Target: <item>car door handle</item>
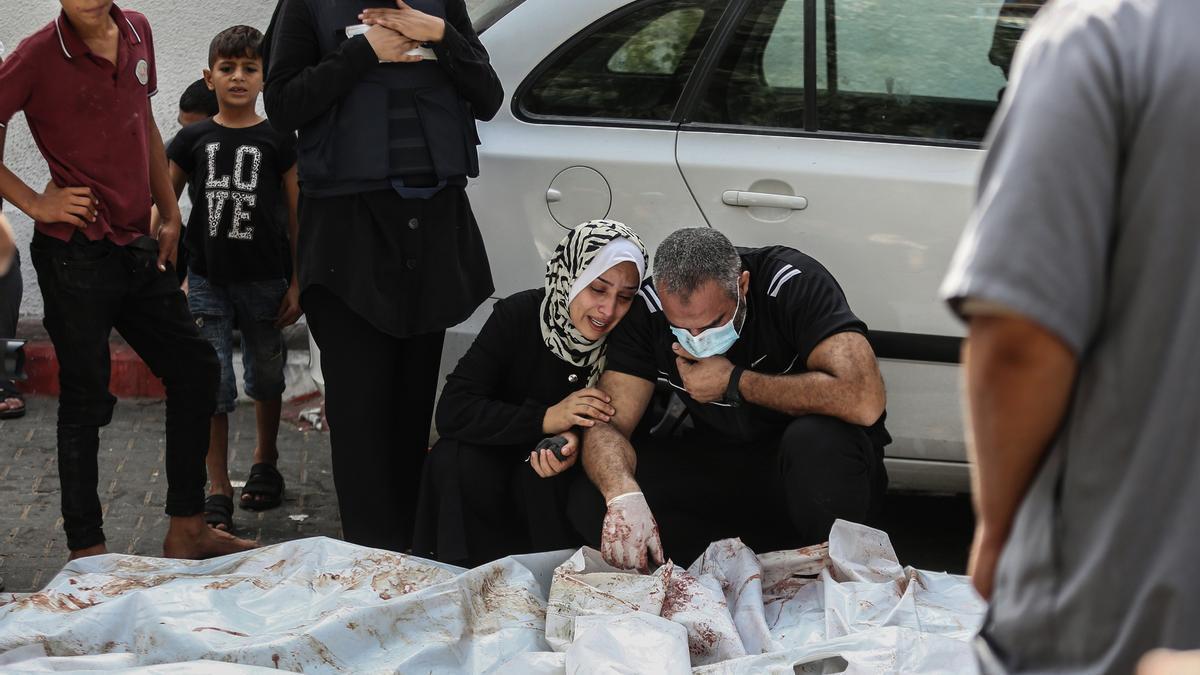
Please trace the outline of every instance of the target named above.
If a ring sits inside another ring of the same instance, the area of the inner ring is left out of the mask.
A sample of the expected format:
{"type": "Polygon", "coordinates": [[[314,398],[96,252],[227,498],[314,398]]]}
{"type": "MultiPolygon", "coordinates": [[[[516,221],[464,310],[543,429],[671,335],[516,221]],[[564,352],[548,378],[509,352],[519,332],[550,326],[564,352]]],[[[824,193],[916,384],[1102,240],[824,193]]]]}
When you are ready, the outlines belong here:
{"type": "Polygon", "coordinates": [[[722,202],[727,205],[742,207],[763,207],[802,210],[807,207],[808,203],[806,197],[744,191],[728,190],[722,194],[722,202]]]}
{"type": "Polygon", "coordinates": [[[546,201],[549,203],[554,203],[562,201],[562,193],[558,190],[553,188],[549,188],[546,193],[546,201]]]}

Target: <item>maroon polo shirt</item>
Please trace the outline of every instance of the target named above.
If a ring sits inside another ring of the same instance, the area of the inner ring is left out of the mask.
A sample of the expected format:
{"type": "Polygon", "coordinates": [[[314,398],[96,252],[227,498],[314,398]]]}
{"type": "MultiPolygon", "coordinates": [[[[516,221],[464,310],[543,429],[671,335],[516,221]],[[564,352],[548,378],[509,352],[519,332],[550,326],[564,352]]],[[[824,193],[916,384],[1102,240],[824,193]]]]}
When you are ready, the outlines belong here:
{"type": "MultiPolygon", "coordinates": [[[[120,246],[149,233],[151,198],[149,182],[147,117],[150,113],[148,97],[156,93],[156,71],[150,27],[142,13],[123,11],[113,5],[110,14],[119,29],[117,64],[113,64],[91,52],[63,14],[24,41],[0,66],[0,125],[6,125],[14,114],[22,110],[36,143],[48,165],[53,182],[60,187],[90,187],[99,202],[97,218],[84,232],[89,240],[109,239],[120,246]]],[[[77,228],[65,223],[37,223],[37,230],[66,242],[77,228]]]]}

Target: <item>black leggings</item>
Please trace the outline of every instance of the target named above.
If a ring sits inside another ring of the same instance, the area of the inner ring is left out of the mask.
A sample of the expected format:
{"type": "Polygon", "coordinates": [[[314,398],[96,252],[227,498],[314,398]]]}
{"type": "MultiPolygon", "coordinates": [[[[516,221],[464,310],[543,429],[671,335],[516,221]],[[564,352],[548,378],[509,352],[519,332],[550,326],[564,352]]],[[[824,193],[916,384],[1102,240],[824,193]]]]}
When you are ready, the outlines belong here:
{"type": "Polygon", "coordinates": [[[356,544],[402,552],[410,548],[421,471],[428,444],[444,331],[400,338],[381,332],[325,287],[313,285],[303,292],[302,304],[315,339],[321,350],[321,363],[326,385],[326,412],[330,426],[334,479],[345,540],[356,544]]]}
{"type": "MultiPolygon", "coordinates": [[[[737,536],[758,552],[804,546],[825,541],[836,518],[865,523],[880,507],[887,483],[881,449],[874,445],[863,428],[830,417],[811,415],[794,419],[777,439],[744,445],[719,444],[697,433],[664,441],[636,435],[633,444],[637,452],[636,478],[657,521],[665,554],[681,565],[688,566],[713,541],[737,536]]],[[[572,484],[567,515],[589,544],[599,547],[601,526],[606,510],[601,494],[583,474],[572,484]]]]}

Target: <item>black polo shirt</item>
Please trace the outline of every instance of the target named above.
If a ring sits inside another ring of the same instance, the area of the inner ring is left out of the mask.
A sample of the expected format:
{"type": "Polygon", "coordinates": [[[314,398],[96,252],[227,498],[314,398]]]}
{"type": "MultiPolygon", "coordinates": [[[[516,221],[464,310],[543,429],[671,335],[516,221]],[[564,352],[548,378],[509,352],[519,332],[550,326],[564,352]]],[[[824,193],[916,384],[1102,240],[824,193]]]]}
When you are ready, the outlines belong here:
{"type": "MultiPolygon", "coordinates": [[[[866,325],[853,314],[837,281],[818,261],[789,247],[776,246],[757,249],[739,249],[744,269],[750,272],[747,316],[739,338],[725,355],[734,364],[756,372],[773,375],[806,373],[808,356],[817,345],[834,334],[850,331],[866,334],[866,325]]],[[[644,282],[639,293],[642,302],[635,302],[609,339],[606,369],[650,380],[664,380],[676,389],[700,429],[732,442],[743,442],[778,435],[794,417],[749,403],[735,408],[722,402],[699,404],[684,390],[671,346],[675,341],[651,278],[644,282]]]]}

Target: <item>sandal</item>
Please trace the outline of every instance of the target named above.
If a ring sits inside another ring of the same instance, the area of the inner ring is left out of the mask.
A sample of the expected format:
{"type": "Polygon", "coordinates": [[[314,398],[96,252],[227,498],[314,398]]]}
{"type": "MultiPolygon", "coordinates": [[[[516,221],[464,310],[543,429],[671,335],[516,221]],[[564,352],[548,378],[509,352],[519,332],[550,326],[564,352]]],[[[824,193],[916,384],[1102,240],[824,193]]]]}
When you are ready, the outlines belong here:
{"type": "Polygon", "coordinates": [[[15,389],[15,387],[9,382],[0,380],[0,407],[0,420],[9,419],[14,419],[22,417],[26,414],[25,400],[23,394],[15,389]],[[8,407],[8,400],[15,400],[19,402],[19,407],[15,408],[8,407]]]}
{"type": "Polygon", "coordinates": [[[207,497],[204,504],[204,514],[206,523],[215,529],[220,529],[217,525],[225,525],[224,532],[233,533],[233,498],[220,494],[214,494],[207,497]]]}
{"type": "Polygon", "coordinates": [[[258,511],[272,509],[281,505],[284,491],[284,479],[275,466],[267,463],[257,463],[252,466],[247,480],[242,490],[240,502],[243,509],[258,511]]]}

